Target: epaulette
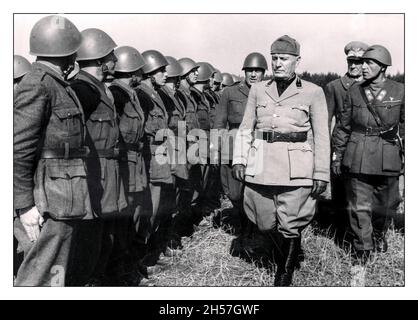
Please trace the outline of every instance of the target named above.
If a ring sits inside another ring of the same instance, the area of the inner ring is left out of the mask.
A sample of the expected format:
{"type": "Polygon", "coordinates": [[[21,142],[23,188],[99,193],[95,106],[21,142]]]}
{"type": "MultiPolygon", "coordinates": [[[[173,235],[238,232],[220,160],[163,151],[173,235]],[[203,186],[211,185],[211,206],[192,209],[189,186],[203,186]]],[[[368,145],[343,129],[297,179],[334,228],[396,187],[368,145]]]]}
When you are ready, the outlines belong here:
{"type": "Polygon", "coordinates": [[[298,89],[301,89],[302,87],[302,82],[300,78],[298,77],[296,77],[296,85],[298,89]]]}

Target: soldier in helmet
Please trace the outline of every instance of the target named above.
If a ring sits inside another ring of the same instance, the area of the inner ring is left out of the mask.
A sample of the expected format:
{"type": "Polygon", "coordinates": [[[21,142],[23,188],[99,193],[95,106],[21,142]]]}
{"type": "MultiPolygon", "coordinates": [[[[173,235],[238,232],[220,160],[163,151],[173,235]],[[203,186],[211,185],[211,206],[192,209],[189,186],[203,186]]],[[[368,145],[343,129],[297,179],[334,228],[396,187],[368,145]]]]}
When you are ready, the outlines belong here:
{"type": "MultiPolygon", "coordinates": [[[[171,210],[178,215],[184,215],[190,205],[189,196],[190,193],[188,188],[189,170],[187,163],[186,144],[187,125],[186,122],[186,108],[179,96],[178,89],[180,85],[180,76],[182,72],[182,67],[174,57],[166,56],[168,64],[166,68],[167,72],[167,79],[165,85],[159,89],[159,93],[165,105],[168,115],[168,127],[173,132],[173,136],[169,140],[170,147],[169,149],[170,161],[175,189],[170,199],[172,199],[171,203],[176,205],[171,210]]],[[[171,255],[176,252],[174,250],[181,247],[181,237],[177,234],[173,224],[174,219],[166,219],[166,233],[168,245],[166,253],[171,255]]]]}
{"type": "Polygon", "coordinates": [[[197,189],[199,190],[196,194],[193,207],[196,220],[194,221],[197,225],[204,216],[210,214],[212,210],[218,207],[215,197],[211,192],[214,191],[209,189],[213,181],[212,177],[216,174],[216,167],[210,166],[210,151],[211,147],[210,136],[210,130],[212,127],[211,119],[212,109],[214,109],[214,99],[208,91],[215,71],[207,62],[197,62],[198,70],[197,81],[191,89],[191,94],[197,105],[197,115],[201,130],[205,131],[205,137],[200,141],[202,146],[199,150],[200,166],[200,181],[197,189]]]}
{"type": "MultiPolygon", "coordinates": [[[[350,41],[344,48],[344,53],[346,54],[347,70],[346,74],[341,78],[334,80],[327,84],[324,90],[326,96],[328,109],[328,123],[331,134],[336,123],[340,121],[344,98],[348,89],[354,84],[363,81],[362,70],[362,62],[361,57],[369,45],[359,41],[350,41]]],[[[336,230],[336,237],[337,241],[343,241],[347,234],[348,218],[347,211],[347,203],[343,178],[331,174],[331,193],[324,192],[324,196],[328,194],[331,198],[332,215],[330,217],[336,230]]],[[[319,202],[318,207],[318,212],[330,212],[327,210],[321,210],[321,206],[329,206],[329,202],[319,202]]]]}
{"type": "Polygon", "coordinates": [[[294,39],[286,35],[274,41],[271,46],[271,50],[273,79],[252,84],[248,97],[243,119],[235,138],[233,158],[233,177],[241,181],[245,179],[244,196],[244,208],[248,218],[270,237],[275,248],[274,253],[277,267],[274,282],[274,286],[289,286],[292,282],[293,273],[298,261],[301,239],[301,232],[312,221],[315,211],[316,198],[324,191],[329,180],[330,160],[328,121],[326,101],[322,88],[300,79],[295,72],[300,60],[300,44],[294,39]]]}
{"type": "Polygon", "coordinates": [[[128,206],[124,212],[124,216],[117,220],[115,224],[115,247],[112,261],[115,269],[119,268],[120,272],[116,272],[116,283],[127,283],[131,280],[128,276],[132,271],[132,266],[139,266],[140,252],[137,251],[138,247],[134,245],[134,239],[144,243],[146,235],[143,230],[144,208],[145,201],[151,201],[147,198],[149,194],[145,163],[143,156],[145,115],[138,98],[135,89],[139,86],[142,76],[141,68],[146,64],[143,57],[135,48],[128,46],[122,46],[115,49],[115,55],[117,59],[115,67],[114,80],[110,83],[109,88],[113,96],[119,120],[120,135],[120,171],[127,197],[128,206]]]}
{"type": "Polygon", "coordinates": [[[146,144],[144,150],[144,156],[147,168],[147,172],[151,197],[151,202],[149,225],[148,247],[149,253],[143,262],[148,265],[153,265],[156,259],[164,248],[165,244],[164,239],[165,236],[159,228],[160,224],[171,210],[166,206],[170,203],[160,201],[170,194],[173,187],[173,181],[168,154],[168,144],[164,132],[167,133],[169,117],[166,108],[158,90],[165,85],[167,78],[167,73],[166,68],[169,63],[163,54],[156,50],[148,50],[142,53],[146,64],[142,67],[143,77],[141,84],[137,89],[138,98],[145,112],[147,118],[145,124],[146,144]]]}
{"type": "MultiPolygon", "coordinates": [[[[76,95],[67,82],[67,78],[74,66],[77,51],[81,43],[81,34],[71,21],[61,16],[52,15],[42,18],[33,26],[30,36],[30,54],[36,56],[36,61],[23,78],[16,90],[14,100],[14,206],[17,217],[14,221],[14,234],[25,252],[24,259],[18,271],[15,286],[62,286],[70,284],[74,275],[72,267],[75,257],[79,256],[84,234],[93,216],[87,182],[86,161],[88,150],[85,146],[85,127],[84,112],[76,95]]],[[[92,256],[99,254],[94,246],[90,248],[92,256]]]]}
{"type": "Polygon", "coordinates": [[[215,71],[214,78],[213,89],[212,87],[213,93],[214,91],[217,96],[219,102],[220,99],[220,97],[221,91],[220,93],[221,88],[221,84],[223,80],[222,74],[217,68],[215,71]]]}
{"type": "Polygon", "coordinates": [[[252,85],[263,80],[264,75],[267,69],[267,62],[264,56],[257,52],[252,52],[245,58],[242,69],[245,74],[245,79],[238,85],[225,88],[222,95],[220,105],[217,111],[214,129],[230,129],[223,136],[221,151],[221,178],[223,190],[232,203],[235,215],[240,217],[241,226],[240,226],[242,233],[246,232],[247,236],[250,232],[250,225],[243,209],[243,183],[237,180],[232,177],[232,157],[234,137],[241,123],[244,113],[250,89],[252,85]]]}
{"type": "Polygon", "coordinates": [[[227,73],[223,73],[221,74],[222,78],[220,89],[220,94],[222,94],[224,90],[225,87],[228,87],[233,85],[234,83],[233,79],[231,75],[232,74],[227,73]]]}
{"type": "Polygon", "coordinates": [[[348,89],[340,119],[333,133],[332,142],[334,153],[332,168],[334,174],[340,175],[342,171],[346,172],[346,186],[348,203],[350,227],[354,237],[353,244],[355,251],[356,262],[366,263],[370,257],[371,251],[386,252],[388,248],[386,237],[386,232],[399,204],[399,176],[403,168],[402,159],[402,149],[404,137],[404,85],[386,78],[385,74],[388,66],[392,64],[390,52],[384,47],[380,45],[371,45],[362,56],[362,63],[363,82],[353,85],[348,89]]]}
{"type": "Polygon", "coordinates": [[[14,55],[13,77],[13,81],[14,89],[15,90],[18,83],[22,80],[23,76],[31,70],[31,65],[29,61],[25,58],[19,55],[14,55]]]}
{"type": "MultiPolygon", "coordinates": [[[[108,262],[114,246],[115,230],[115,218],[119,217],[121,212],[127,205],[124,189],[119,170],[119,129],[116,110],[112,94],[104,83],[109,74],[113,74],[117,59],[114,53],[116,44],[110,36],[100,29],[90,28],[81,32],[82,38],[81,45],[77,52],[77,61],[80,67],[80,71],[72,82],[72,86],[80,100],[85,113],[90,154],[87,161],[89,189],[94,212],[97,218],[97,229],[102,231],[101,252],[93,278],[99,284],[106,280],[106,271],[108,262]]],[[[89,257],[92,262],[93,257],[89,257]]]]}

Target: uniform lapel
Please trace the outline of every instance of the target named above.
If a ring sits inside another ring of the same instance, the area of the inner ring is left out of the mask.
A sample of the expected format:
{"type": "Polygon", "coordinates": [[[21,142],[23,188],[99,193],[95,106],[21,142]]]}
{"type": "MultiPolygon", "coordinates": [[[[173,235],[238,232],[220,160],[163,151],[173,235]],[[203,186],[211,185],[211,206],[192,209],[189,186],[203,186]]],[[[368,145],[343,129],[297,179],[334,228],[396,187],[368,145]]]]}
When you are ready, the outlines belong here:
{"type": "Polygon", "coordinates": [[[140,108],[140,103],[137,97],[135,90],[118,79],[115,79],[112,83],[112,85],[114,85],[120,88],[128,94],[133,105],[138,114],[142,115],[143,113],[143,111],[141,107],[140,108]]]}
{"type": "MultiPolygon", "coordinates": [[[[278,98],[278,102],[280,102],[290,98],[300,93],[296,85],[296,82],[298,78],[296,76],[292,83],[288,86],[281,96],[278,98]]],[[[278,96],[277,89],[275,82],[273,86],[278,96]]]]}
{"type": "Polygon", "coordinates": [[[110,96],[106,93],[106,89],[108,90],[103,83],[100,82],[92,76],[86,72],[82,70],[81,69],[79,73],[77,76],[78,79],[85,81],[93,85],[99,89],[98,91],[100,95],[100,100],[106,105],[113,111],[114,111],[114,103],[112,100],[110,91],[109,90],[110,96]]]}
{"type": "Polygon", "coordinates": [[[269,81],[266,85],[266,89],[265,91],[268,96],[276,102],[278,102],[280,98],[277,90],[276,83],[273,81],[269,81]]]}
{"type": "Polygon", "coordinates": [[[161,98],[155,90],[144,84],[141,84],[141,89],[147,93],[151,98],[159,107],[167,119],[168,115],[163,102],[161,99],[161,98]]]}
{"type": "Polygon", "coordinates": [[[239,91],[247,97],[248,97],[249,93],[249,89],[250,90],[246,84],[245,81],[242,81],[239,85],[238,87],[239,91]]]}

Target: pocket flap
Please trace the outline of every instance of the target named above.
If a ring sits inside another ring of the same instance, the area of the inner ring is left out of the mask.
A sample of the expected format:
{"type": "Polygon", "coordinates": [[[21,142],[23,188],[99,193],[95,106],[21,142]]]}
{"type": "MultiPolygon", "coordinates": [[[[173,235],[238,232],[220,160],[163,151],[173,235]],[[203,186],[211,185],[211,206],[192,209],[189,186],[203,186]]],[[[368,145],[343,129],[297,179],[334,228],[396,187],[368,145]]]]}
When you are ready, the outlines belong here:
{"type": "Polygon", "coordinates": [[[107,121],[112,121],[113,118],[108,114],[110,113],[104,112],[95,112],[90,115],[90,120],[95,121],[100,121],[98,122],[107,121]]]}
{"type": "Polygon", "coordinates": [[[82,165],[76,165],[72,166],[47,166],[47,173],[49,177],[54,178],[66,178],[81,177],[85,177],[86,175],[86,171],[84,166],[82,165]]]}
{"type": "Polygon", "coordinates": [[[139,116],[137,112],[135,110],[127,109],[128,110],[124,110],[124,114],[129,117],[132,118],[139,118],[139,116]]]}
{"type": "Polygon", "coordinates": [[[63,120],[64,119],[72,118],[73,117],[78,116],[82,113],[76,108],[68,108],[64,109],[54,109],[53,111],[57,116],[58,118],[63,120]]]}

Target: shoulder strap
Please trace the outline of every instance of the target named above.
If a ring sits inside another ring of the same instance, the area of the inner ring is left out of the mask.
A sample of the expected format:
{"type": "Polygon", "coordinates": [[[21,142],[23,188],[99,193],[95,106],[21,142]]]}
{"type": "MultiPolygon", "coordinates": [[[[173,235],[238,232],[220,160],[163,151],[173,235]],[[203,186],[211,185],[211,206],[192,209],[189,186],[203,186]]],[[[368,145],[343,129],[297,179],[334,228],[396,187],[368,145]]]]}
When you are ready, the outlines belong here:
{"type": "Polygon", "coordinates": [[[363,99],[366,104],[369,111],[372,115],[379,127],[384,127],[384,123],[382,121],[380,117],[376,111],[374,107],[374,104],[370,101],[369,100],[365,92],[363,87],[359,87],[360,92],[363,99]]]}

